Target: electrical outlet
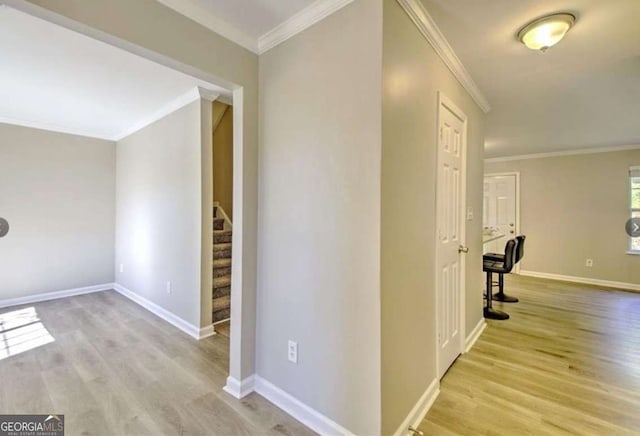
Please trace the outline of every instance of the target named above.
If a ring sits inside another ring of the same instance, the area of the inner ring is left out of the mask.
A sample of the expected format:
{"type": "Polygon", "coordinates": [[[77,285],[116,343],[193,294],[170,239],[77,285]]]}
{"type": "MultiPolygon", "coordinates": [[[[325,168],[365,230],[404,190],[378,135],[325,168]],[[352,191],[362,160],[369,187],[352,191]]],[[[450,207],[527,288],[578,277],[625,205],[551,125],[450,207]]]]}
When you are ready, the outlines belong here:
{"type": "Polygon", "coordinates": [[[586,261],[585,266],[588,267],[593,267],[593,259],[586,259],[586,261]]]}
{"type": "Polygon", "coordinates": [[[166,288],[167,294],[171,294],[172,290],[172,288],[171,281],[167,281],[166,286],[166,288]]]}
{"type": "Polygon", "coordinates": [[[298,360],[298,346],[296,342],[289,340],[288,343],[288,360],[293,363],[297,364],[298,360]]]}
{"type": "Polygon", "coordinates": [[[122,273],[124,272],[124,266],[125,265],[121,264],[119,266],[119,272],[122,273]]]}

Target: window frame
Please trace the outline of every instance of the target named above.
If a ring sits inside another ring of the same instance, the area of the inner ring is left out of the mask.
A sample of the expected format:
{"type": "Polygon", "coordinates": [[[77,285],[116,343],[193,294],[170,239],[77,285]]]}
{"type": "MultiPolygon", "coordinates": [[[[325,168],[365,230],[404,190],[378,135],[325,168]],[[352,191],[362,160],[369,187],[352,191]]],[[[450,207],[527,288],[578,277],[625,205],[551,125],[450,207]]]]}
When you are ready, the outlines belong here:
{"type": "MultiPolygon", "coordinates": [[[[629,219],[633,218],[634,213],[640,215],[640,208],[633,208],[633,185],[634,179],[638,179],[638,182],[640,182],[640,166],[630,166],[629,170],[628,179],[628,207],[629,213],[628,215],[629,219]]],[[[635,238],[628,236],[627,254],[640,255],[640,248],[634,250],[633,245],[634,239],[640,239],[640,237],[635,238]]]]}

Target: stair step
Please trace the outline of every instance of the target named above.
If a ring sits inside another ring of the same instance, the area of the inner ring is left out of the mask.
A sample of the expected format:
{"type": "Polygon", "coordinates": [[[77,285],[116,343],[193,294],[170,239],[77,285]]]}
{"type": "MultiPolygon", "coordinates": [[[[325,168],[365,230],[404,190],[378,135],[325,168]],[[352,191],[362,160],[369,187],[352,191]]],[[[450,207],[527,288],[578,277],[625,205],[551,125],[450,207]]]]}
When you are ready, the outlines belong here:
{"type": "Polygon", "coordinates": [[[232,252],[231,245],[230,243],[226,243],[222,244],[214,244],[213,247],[213,259],[216,260],[220,259],[229,258],[229,260],[232,256],[232,252]]]}
{"type": "Polygon", "coordinates": [[[223,268],[230,267],[232,263],[232,262],[231,258],[223,258],[221,259],[215,259],[213,262],[213,268],[223,268]]]}
{"type": "Polygon", "coordinates": [[[214,244],[213,246],[213,250],[216,251],[230,250],[232,246],[232,244],[230,243],[220,243],[218,244],[214,244]]]}
{"type": "Polygon", "coordinates": [[[227,276],[231,276],[231,266],[227,266],[229,267],[225,267],[213,268],[213,275],[214,279],[220,277],[227,276]]]}
{"type": "Polygon", "coordinates": [[[231,278],[230,274],[225,276],[217,277],[213,279],[213,287],[214,289],[219,288],[221,288],[230,286],[231,282],[231,278]]]}
{"type": "Polygon", "coordinates": [[[213,308],[213,312],[216,312],[222,310],[228,309],[230,306],[230,294],[229,296],[219,297],[221,298],[216,298],[212,300],[213,308]]]}
{"type": "Polygon", "coordinates": [[[223,230],[224,228],[224,218],[216,217],[214,218],[213,219],[213,226],[214,230],[223,230]]]}
{"type": "Polygon", "coordinates": [[[227,296],[231,294],[231,288],[232,287],[228,286],[227,287],[215,288],[213,290],[212,295],[214,299],[227,296]]]}
{"type": "Polygon", "coordinates": [[[230,317],[230,308],[225,308],[227,309],[222,309],[218,311],[216,311],[212,313],[213,323],[229,319],[230,317]]]}
{"type": "Polygon", "coordinates": [[[231,243],[232,241],[232,231],[230,230],[214,230],[213,239],[214,244],[227,243],[231,243]]]}

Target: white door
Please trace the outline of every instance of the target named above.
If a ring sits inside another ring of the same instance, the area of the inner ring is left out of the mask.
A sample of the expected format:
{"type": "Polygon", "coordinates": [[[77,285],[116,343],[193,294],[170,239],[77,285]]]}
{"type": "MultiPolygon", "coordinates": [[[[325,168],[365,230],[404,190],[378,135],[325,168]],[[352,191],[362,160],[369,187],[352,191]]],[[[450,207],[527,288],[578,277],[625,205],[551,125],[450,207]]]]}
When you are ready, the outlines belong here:
{"type": "Polygon", "coordinates": [[[502,253],[507,240],[516,236],[517,232],[516,200],[517,190],[517,174],[509,174],[507,175],[486,175],[484,179],[483,222],[483,228],[496,228],[497,232],[506,236],[484,245],[484,252],[502,253]]]}
{"type": "Polygon", "coordinates": [[[464,269],[460,249],[464,243],[463,239],[464,184],[465,180],[464,165],[466,142],[466,116],[445,99],[441,98],[439,114],[438,168],[437,181],[437,239],[436,262],[436,285],[438,340],[438,359],[439,377],[443,376],[462,351],[463,344],[461,322],[462,288],[464,269]]]}

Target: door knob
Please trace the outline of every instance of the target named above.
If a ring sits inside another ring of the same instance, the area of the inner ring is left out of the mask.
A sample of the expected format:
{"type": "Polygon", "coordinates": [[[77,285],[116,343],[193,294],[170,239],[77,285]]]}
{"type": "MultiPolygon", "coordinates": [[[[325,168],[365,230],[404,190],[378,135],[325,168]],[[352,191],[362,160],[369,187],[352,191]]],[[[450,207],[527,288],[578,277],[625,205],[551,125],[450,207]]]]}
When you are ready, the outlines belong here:
{"type": "Polygon", "coordinates": [[[458,249],[458,252],[461,253],[468,253],[469,250],[468,247],[464,246],[465,245],[460,245],[458,249]]]}

